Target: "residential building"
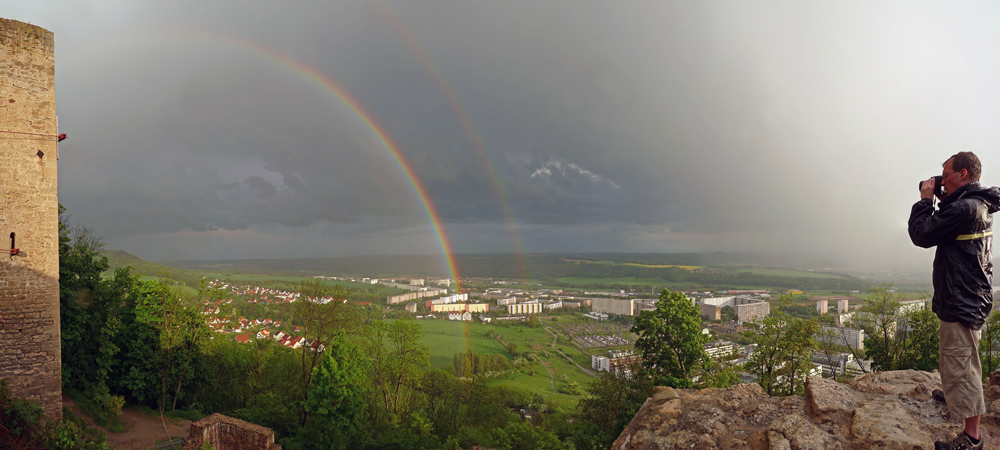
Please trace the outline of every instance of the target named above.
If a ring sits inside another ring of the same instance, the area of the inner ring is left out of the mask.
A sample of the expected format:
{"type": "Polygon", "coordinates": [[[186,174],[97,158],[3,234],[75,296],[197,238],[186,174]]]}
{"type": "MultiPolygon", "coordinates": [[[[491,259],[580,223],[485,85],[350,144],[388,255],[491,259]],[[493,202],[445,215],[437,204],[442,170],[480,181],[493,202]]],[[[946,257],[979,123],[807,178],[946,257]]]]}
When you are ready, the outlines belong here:
{"type": "Polygon", "coordinates": [[[840,345],[845,345],[855,349],[861,350],[865,349],[863,345],[865,337],[863,329],[856,329],[844,327],[831,327],[823,326],[820,333],[816,336],[816,339],[825,342],[829,342],[829,339],[833,339],[833,343],[840,345]]]}
{"type": "Polygon", "coordinates": [[[731,355],[737,347],[736,343],[726,340],[716,340],[704,345],[704,348],[709,357],[714,358],[731,355]]]}
{"type": "Polygon", "coordinates": [[[822,315],[826,314],[828,311],[828,300],[822,299],[824,300],[818,300],[816,303],[816,307],[819,314],[822,315]]]}
{"type": "Polygon", "coordinates": [[[770,303],[762,300],[744,297],[738,297],[734,299],[734,307],[737,318],[737,323],[741,325],[747,322],[762,319],[770,314],[770,303]]]}
{"type": "Polygon", "coordinates": [[[904,300],[899,302],[899,313],[904,314],[914,312],[924,309],[925,305],[925,301],[921,299],[914,300],[904,300]]]}
{"type": "Polygon", "coordinates": [[[403,303],[422,298],[434,297],[447,294],[447,289],[431,288],[422,288],[426,290],[406,293],[387,297],[387,303],[388,305],[403,303]]]}
{"type": "Polygon", "coordinates": [[[542,304],[535,302],[527,302],[525,303],[519,303],[515,304],[507,305],[507,314],[511,315],[532,314],[540,314],[542,311],[542,304]]]}
{"type": "Polygon", "coordinates": [[[613,350],[609,352],[608,356],[592,355],[592,368],[599,371],[606,371],[618,373],[618,368],[628,368],[633,365],[640,363],[642,359],[640,355],[630,351],[617,351],[613,350]]]}
{"type": "Polygon", "coordinates": [[[488,311],[490,305],[483,303],[457,303],[453,304],[431,305],[430,310],[432,312],[459,312],[484,313],[488,311]]]}
{"type": "Polygon", "coordinates": [[[634,315],[634,299],[606,298],[592,298],[592,310],[596,312],[601,312],[611,314],[630,316],[634,315]]]}
{"type": "Polygon", "coordinates": [[[721,307],[716,305],[699,304],[698,306],[701,316],[706,319],[711,320],[717,321],[721,320],[721,307]]]}

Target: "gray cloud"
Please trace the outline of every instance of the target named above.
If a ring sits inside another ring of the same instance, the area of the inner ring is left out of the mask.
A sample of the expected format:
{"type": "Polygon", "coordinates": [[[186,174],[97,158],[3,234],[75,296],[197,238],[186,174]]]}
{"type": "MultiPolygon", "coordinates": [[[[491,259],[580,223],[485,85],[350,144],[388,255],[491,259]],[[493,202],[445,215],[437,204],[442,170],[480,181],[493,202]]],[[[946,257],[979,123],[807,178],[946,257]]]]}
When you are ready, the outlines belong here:
{"type": "Polygon", "coordinates": [[[912,248],[903,232],[916,181],[938,172],[940,162],[959,149],[973,149],[983,158],[985,184],[993,180],[1000,114],[1000,35],[994,32],[1000,13],[995,5],[872,4],[756,2],[752,4],[555,2],[297,2],[292,6],[270,2],[75,2],[37,1],[14,5],[3,14],[54,30],[57,44],[57,105],[62,131],[71,134],[60,150],[61,200],[73,214],[114,244],[150,258],[219,258],[267,252],[276,257],[439,251],[423,205],[399,164],[352,109],[310,74],[321,74],[353,97],[396,144],[430,198],[458,251],[797,251],[838,255],[848,264],[926,264],[929,253],[912,248]]]}

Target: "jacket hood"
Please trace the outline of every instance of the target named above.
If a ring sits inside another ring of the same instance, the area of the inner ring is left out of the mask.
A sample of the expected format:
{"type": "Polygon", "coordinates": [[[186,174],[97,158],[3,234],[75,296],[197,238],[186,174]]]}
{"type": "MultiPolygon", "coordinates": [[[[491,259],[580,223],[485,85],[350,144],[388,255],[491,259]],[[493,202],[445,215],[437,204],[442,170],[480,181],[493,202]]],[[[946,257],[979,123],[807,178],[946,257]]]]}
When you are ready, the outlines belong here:
{"type": "Polygon", "coordinates": [[[982,187],[977,183],[971,183],[968,185],[962,187],[968,188],[968,192],[961,197],[966,198],[975,198],[983,201],[986,205],[990,214],[992,214],[1000,210],[1000,187],[982,187]]]}

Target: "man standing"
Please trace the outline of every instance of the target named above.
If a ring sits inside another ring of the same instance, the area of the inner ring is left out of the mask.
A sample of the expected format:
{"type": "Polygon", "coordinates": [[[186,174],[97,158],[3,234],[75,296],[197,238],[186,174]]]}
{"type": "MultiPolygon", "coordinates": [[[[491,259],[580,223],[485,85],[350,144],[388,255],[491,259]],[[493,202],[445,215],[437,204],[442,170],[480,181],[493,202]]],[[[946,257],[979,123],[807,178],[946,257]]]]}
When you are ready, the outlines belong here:
{"type": "Polygon", "coordinates": [[[944,162],[941,183],[945,190],[944,194],[934,192],[935,183],[933,178],[921,183],[921,200],[913,205],[908,225],[910,238],[915,245],[925,248],[937,246],[933,267],[933,294],[932,308],[940,320],[940,372],[945,399],[952,418],[964,420],[965,432],[952,441],[937,441],[934,448],[958,450],[984,448],[980,429],[980,415],[986,412],[982,386],[982,370],[978,353],[980,330],[992,308],[992,214],[1000,208],[1000,188],[982,188],[978,183],[981,172],[980,160],[971,152],[959,152],[944,162]],[[939,209],[935,211],[932,198],[936,194],[940,200],[939,209]]]}

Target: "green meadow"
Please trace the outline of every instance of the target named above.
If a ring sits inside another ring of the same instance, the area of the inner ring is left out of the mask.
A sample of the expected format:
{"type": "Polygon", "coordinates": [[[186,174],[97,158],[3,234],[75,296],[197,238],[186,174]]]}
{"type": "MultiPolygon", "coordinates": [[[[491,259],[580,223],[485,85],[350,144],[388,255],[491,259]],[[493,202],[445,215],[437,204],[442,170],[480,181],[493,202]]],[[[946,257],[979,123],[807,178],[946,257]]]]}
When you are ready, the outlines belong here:
{"type": "Polygon", "coordinates": [[[756,275],[801,278],[845,278],[841,275],[827,272],[817,271],[812,272],[803,270],[785,269],[763,268],[742,268],[737,270],[737,272],[749,272],[756,275]]]}
{"type": "MultiPolygon", "coordinates": [[[[474,353],[501,354],[512,360],[507,350],[498,339],[487,337],[487,331],[492,330],[495,336],[500,336],[504,342],[517,344],[518,351],[532,350],[540,354],[554,375],[557,393],[552,390],[552,378],[543,363],[524,368],[520,372],[492,383],[499,385],[514,386],[538,393],[568,407],[575,407],[580,397],[561,393],[568,381],[575,381],[582,392],[594,378],[582,371],[551,348],[553,336],[546,331],[544,326],[535,328],[519,325],[504,326],[493,324],[451,321],[440,319],[422,319],[416,321],[423,326],[425,336],[422,342],[429,347],[431,368],[442,369],[452,366],[455,354],[471,349],[474,353]]],[[[569,345],[565,338],[560,338],[557,347],[564,347],[564,352],[585,368],[590,366],[590,356],[569,345]]]]}
{"type": "Polygon", "coordinates": [[[572,277],[562,277],[555,280],[573,286],[602,285],[616,285],[616,284],[633,286],[638,285],[644,285],[654,287],[670,286],[672,284],[660,278],[646,278],[630,277],[608,278],[594,278],[572,277]]]}

